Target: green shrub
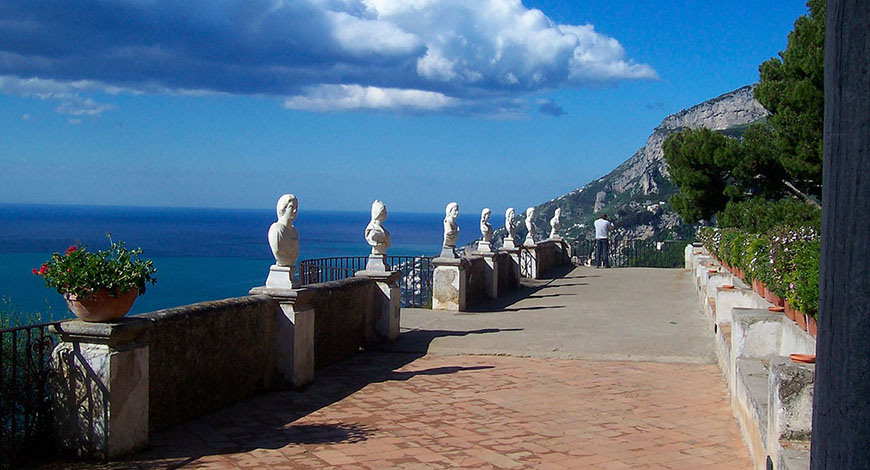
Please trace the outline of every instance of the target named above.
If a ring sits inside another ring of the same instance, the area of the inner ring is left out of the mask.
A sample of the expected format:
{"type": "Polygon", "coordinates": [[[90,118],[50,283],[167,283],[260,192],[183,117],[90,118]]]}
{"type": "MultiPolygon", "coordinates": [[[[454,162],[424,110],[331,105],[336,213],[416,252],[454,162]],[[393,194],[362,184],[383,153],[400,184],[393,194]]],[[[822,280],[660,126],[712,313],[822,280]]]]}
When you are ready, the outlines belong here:
{"type": "Polygon", "coordinates": [[[812,227],[820,231],[821,223],[821,210],[816,207],[795,199],[784,199],[774,202],[758,198],[745,201],[739,202],[729,202],[724,210],[717,215],[717,225],[722,228],[736,228],[752,233],[766,233],[778,226],[812,227]]]}

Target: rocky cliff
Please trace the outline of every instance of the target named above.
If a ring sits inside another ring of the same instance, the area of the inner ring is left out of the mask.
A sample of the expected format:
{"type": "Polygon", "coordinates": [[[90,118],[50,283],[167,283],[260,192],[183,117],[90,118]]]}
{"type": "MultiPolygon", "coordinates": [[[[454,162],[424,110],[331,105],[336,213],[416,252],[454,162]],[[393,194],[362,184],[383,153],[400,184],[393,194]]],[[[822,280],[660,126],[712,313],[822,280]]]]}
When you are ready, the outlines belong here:
{"type": "MultiPolygon", "coordinates": [[[[557,207],[562,207],[563,236],[571,238],[593,238],[591,223],[600,211],[607,212],[616,225],[616,238],[662,239],[681,239],[693,235],[694,227],[683,224],[667,201],[677,188],[670,180],[663,154],[662,145],[667,136],[682,129],[705,127],[732,135],[740,135],[748,124],[764,118],[768,113],[753,96],[754,86],[746,86],[666,117],[647,140],[646,144],[609,174],[565,195],[536,207],[538,233],[549,233],[548,222],[557,207]]],[[[523,208],[517,208],[517,212],[523,212],[523,208]]]]}

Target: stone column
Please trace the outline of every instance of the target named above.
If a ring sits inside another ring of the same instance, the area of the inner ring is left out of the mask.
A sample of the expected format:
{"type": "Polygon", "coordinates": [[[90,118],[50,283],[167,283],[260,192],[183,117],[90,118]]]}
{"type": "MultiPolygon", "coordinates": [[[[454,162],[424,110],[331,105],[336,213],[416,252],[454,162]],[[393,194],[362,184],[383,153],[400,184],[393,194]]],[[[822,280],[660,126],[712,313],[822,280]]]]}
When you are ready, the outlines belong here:
{"type": "Polygon", "coordinates": [[[262,287],[257,287],[248,292],[252,295],[266,295],[278,302],[279,307],[276,311],[276,325],[274,343],[276,351],[276,359],[278,371],[284,382],[295,388],[299,388],[312,382],[314,375],[314,331],[315,311],[308,303],[311,293],[305,288],[297,289],[262,287]]]}
{"type": "Polygon", "coordinates": [[[66,321],[51,327],[51,331],[59,336],[60,341],[52,352],[51,365],[54,372],[51,379],[51,397],[59,444],[63,451],[84,458],[107,460],[131,453],[147,446],[149,426],[149,352],[146,335],[150,325],[147,320],[133,317],[110,323],[90,323],[79,320],[66,321]]]}
{"type": "Polygon", "coordinates": [[[433,310],[465,311],[466,307],[467,291],[467,277],[468,261],[463,258],[446,258],[440,257],[433,260],[435,268],[433,275],[433,297],[432,306],[433,310]]]}
{"type": "Polygon", "coordinates": [[[520,250],[517,248],[503,248],[498,252],[503,255],[502,262],[507,263],[510,271],[509,280],[505,285],[499,285],[499,289],[503,290],[507,290],[511,288],[516,288],[520,286],[520,280],[521,276],[520,271],[520,250]]]}
{"type": "Polygon", "coordinates": [[[375,314],[375,332],[379,341],[387,340],[391,341],[397,339],[399,335],[401,304],[401,290],[399,284],[402,275],[402,271],[389,271],[363,270],[355,273],[356,277],[368,278],[374,280],[376,284],[374,304],[375,314]]]}
{"type": "MultiPolygon", "coordinates": [[[[499,287],[498,283],[499,263],[497,253],[488,251],[484,252],[477,252],[473,254],[483,258],[487,266],[485,277],[486,293],[489,298],[494,299],[498,297],[498,293],[499,287]]],[[[489,249],[489,245],[487,244],[487,249],[489,249]]]]}
{"type": "Polygon", "coordinates": [[[533,243],[524,243],[522,248],[520,251],[520,256],[519,263],[521,276],[527,278],[534,279],[538,279],[538,260],[537,245],[533,243]]]}

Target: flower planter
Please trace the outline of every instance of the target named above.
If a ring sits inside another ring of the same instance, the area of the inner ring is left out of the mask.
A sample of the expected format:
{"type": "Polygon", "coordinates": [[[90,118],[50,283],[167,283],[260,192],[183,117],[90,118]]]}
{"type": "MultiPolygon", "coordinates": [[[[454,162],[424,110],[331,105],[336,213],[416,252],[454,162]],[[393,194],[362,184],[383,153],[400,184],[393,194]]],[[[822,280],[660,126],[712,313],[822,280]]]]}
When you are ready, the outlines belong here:
{"type": "Polygon", "coordinates": [[[815,338],[817,337],[817,321],[815,317],[811,316],[807,316],[807,320],[808,328],[807,330],[810,335],[815,338]]]}
{"type": "Polygon", "coordinates": [[[756,279],[751,280],[752,289],[762,297],[764,297],[764,289],[763,285],[760,280],[756,279]]]}
{"type": "Polygon", "coordinates": [[[784,304],[785,313],[786,317],[793,321],[795,321],[796,314],[795,311],[788,302],[789,301],[785,301],[784,304]]]}
{"type": "Polygon", "coordinates": [[[795,311],[795,321],[799,327],[805,331],[807,331],[808,326],[807,323],[806,315],[799,311],[795,311]]]}
{"type": "Polygon", "coordinates": [[[138,295],[138,289],[132,288],[126,292],[119,294],[118,297],[113,297],[110,292],[105,289],[101,289],[95,293],[83,296],[78,296],[71,294],[65,294],[64,297],[69,308],[77,318],[87,322],[105,322],[119,319],[125,316],[130,310],[138,295]]]}

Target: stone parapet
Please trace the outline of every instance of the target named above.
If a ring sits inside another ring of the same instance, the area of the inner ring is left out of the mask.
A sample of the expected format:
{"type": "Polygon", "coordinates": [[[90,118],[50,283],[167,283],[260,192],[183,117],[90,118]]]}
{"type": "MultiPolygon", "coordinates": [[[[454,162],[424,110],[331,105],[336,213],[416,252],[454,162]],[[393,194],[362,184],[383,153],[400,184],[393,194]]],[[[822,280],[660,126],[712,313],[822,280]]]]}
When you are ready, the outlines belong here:
{"type": "Polygon", "coordinates": [[[111,323],[89,323],[78,320],[73,320],[53,326],[51,330],[59,336],[60,341],[52,352],[51,365],[54,371],[50,385],[55,424],[61,450],[67,454],[89,459],[108,460],[143,448],[148,444],[149,421],[149,348],[147,342],[149,322],[138,318],[130,318],[111,323]]]}
{"type": "Polygon", "coordinates": [[[814,366],[794,363],[787,356],[792,353],[815,354],[815,339],[781,313],[768,310],[772,305],[734,276],[729,274],[700,247],[691,246],[686,249],[686,267],[692,272],[700,298],[708,313],[716,336],[717,353],[720,367],[727,380],[732,408],[751,454],[754,469],[808,469],[814,373],[814,366]],[[724,284],[733,284],[733,288],[724,288],[724,284]]]}
{"type": "Polygon", "coordinates": [[[126,318],[114,323],[88,323],[77,320],[65,321],[53,327],[60,340],[52,354],[52,397],[61,449],[79,457],[102,460],[112,459],[146,447],[149,433],[246,399],[259,392],[285,386],[300,387],[312,381],[316,367],[339,361],[378,341],[396,338],[399,328],[399,273],[361,273],[358,277],[296,289],[256,287],[249,296],[194,304],[126,318]]]}

